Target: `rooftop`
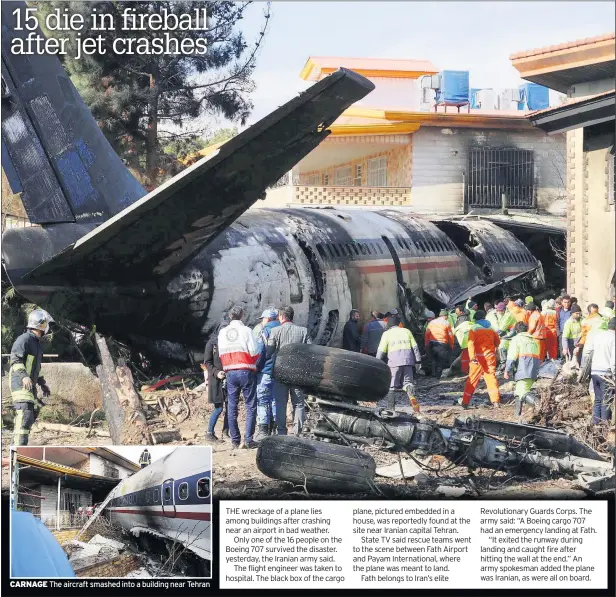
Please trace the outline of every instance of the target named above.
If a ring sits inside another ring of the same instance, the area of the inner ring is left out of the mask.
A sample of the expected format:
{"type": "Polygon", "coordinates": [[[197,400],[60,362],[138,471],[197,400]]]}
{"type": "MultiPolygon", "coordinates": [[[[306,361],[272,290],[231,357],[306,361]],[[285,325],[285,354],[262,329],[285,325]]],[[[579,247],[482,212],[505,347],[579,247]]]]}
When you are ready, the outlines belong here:
{"type": "Polygon", "coordinates": [[[521,51],[510,55],[510,60],[514,60],[551,53],[563,50],[593,45],[598,43],[612,40],[613,42],[615,39],[615,33],[613,32],[597,36],[571,41],[544,47],[521,51]]]}
{"type": "Polygon", "coordinates": [[[408,78],[417,78],[426,74],[435,74],[440,71],[429,60],[397,59],[363,58],[324,56],[313,56],[308,59],[299,76],[305,80],[315,81],[335,71],[341,67],[347,68],[367,77],[408,78]]]}

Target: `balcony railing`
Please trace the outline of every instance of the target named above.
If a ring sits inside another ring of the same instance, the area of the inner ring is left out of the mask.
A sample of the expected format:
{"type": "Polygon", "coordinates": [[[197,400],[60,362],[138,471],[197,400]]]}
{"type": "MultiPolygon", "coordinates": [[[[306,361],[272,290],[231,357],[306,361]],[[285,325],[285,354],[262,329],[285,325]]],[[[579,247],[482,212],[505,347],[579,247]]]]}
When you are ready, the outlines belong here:
{"type": "Polygon", "coordinates": [[[305,204],[356,205],[384,206],[395,205],[400,206],[411,205],[411,187],[378,187],[356,186],[321,186],[295,185],[292,190],[293,202],[305,204]]]}

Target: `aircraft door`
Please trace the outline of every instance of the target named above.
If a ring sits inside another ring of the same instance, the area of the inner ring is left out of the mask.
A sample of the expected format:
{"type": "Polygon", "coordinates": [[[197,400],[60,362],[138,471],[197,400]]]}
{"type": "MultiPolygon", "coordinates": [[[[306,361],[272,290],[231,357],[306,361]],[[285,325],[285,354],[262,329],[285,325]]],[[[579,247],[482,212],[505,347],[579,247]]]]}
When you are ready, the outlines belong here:
{"type": "Polygon", "coordinates": [[[174,479],[166,479],[162,484],[161,491],[161,496],[162,510],[165,517],[176,517],[176,510],[174,501],[174,479]]]}

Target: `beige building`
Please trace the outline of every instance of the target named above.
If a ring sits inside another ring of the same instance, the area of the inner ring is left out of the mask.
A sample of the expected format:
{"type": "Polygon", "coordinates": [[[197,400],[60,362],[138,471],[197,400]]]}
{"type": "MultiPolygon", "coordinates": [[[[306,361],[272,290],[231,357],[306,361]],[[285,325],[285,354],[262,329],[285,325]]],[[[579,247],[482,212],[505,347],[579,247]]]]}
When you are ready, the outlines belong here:
{"type": "Polygon", "coordinates": [[[375,90],[348,109],[329,127],[331,135],[294,167],[290,176],[277,187],[268,191],[266,200],[254,207],[324,204],[353,207],[390,205],[410,207],[416,213],[447,215],[500,210],[504,193],[511,211],[546,213],[562,217],[566,214],[566,191],[564,178],[565,146],[564,134],[550,136],[532,126],[526,117],[530,112],[518,109],[519,103],[503,100],[507,91],[512,98],[520,89],[490,90],[492,98],[471,109],[470,104],[457,107],[436,105],[433,80],[439,71],[431,62],[420,60],[394,60],[363,58],[311,57],[299,75],[307,81],[316,82],[340,67],[346,67],[365,76],[375,84],[375,90]]]}
{"type": "Polygon", "coordinates": [[[512,63],[524,79],[541,84],[568,95],[564,105],[530,114],[528,118],[533,126],[555,136],[566,132],[567,154],[567,287],[569,292],[577,297],[584,309],[591,301],[600,304],[614,296],[616,283],[615,264],[615,211],[614,196],[615,174],[614,160],[615,148],[615,35],[611,34],[518,53],[511,56],[512,63]]]}

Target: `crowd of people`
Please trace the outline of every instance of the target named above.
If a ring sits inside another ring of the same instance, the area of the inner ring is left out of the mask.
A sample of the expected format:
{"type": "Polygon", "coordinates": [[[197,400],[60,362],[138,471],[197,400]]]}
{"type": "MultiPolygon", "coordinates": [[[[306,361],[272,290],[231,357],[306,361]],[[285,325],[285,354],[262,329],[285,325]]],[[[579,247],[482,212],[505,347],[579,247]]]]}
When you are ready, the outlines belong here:
{"type": "MultiPolygon", "coordinates": [[[[537,306],[532,296],[507,298],[496,304],[484,303],[482,310],[473,298],[449,311],[443,308],[437,317],[427,310],[424,337],[424,358],[430,365],[430,373],[439,379],[443,371],[457,365],[466,377],[463,395],[458,402],[463,408],[468,408],[479,382],[484,379],[492,408],[500,408],[501,402],[498,375],[502,374],[505,380],[513,379],[517,414],[521,415],[523,405],[536,400],[532,390],[542,364],[547,360],[566,359],[583,368],[590,368],[591,390],[594,395],[593,421],[608,420],[611,415],[612,390],[607,379],[614,374],[616,323],[613,301],[607,301],[602,309],[595,303],[588,305],[585,317],[576,299],[562,290],[560,297],[544,300],[537,306]]],[[[376,312],[372,312],[372,319],[360,329],[358,312],[353,310],[344,328],[343,348],[383,358],[388,353],[379,346],[386,337],[383,346],[388,348],[387,330],[401,325],[399,319],[376,312]]],[[[392,389],[404,388],[413,402],[412,379],[413,371],[421,362],[421,354],[411,333],[407,331],[409,336],[395,340],[401,350],[400,357],[388,360],[392,373],[392,389]]]]}
{"type": "MultiPolygon", "coordinates": [[[[450,310],[442,309],[438,315],[426,310],[422,348],[417,342],[412,332],[403,325],[400,313],[395,307],[386,313],[372,311],[370,320],[362,326],[360,312],[353,308],[344,327],[342,337],[343,349],[368,355],[386,361],[391,371],[390,394],[379,406],[412,406],[418,413],[420,406],[415,396],[414,377],[424,362],[428,364],[428,374],[440,378],[446,370],[458,367],[466,377],[463,393],[457,404],[468,409],[480,381],[484,379],[492,409],[501,407],[499,377],[514,381],[515,411],[521,416],[523,404],[535,402],[533,390],[541,365],[548,360],[566,359],[581,368],[589,364],[594,396],[593,420],[597,422],[611,418],[612,391],[607,380],[614,374],[616,323],[613,301],[607,301],[601,310],[596,303],[587,306],[585,317],[576,299],[563,292],[560,297],[543,300],[539,306],[530,295],[524,298],[509,297],[495,304],[485,302],[482,309],[472,298],[450,310]]],[[[293,410],[293,434],[300,435],[305,420],[305,396],[300,389],[287,386],[274,379],[273,370],[277,352],[287,344],[311,342],[307,328],[294,324],[292,307],[268,308],[262,313],[260,322],[252,329],[243,323],[244,310],[236,306],[227,313],[206,345],[204,363],[209,375],[209,401],[215,405],[209,420],[206,442],[215,443],[230,439],[233,448],[256,448],[262,439],[272,434],[287,435],[287,405],[290,397],[293,410]],[[240,395],[244,397],[246,416],[243,440],[238,421],[240,395]],[[223,439],[215,436],[215,426],[223,414],[223,439]]]]}
{"type": "Polygon", "coordinates": [[[261,320],[252,330],[243,323],[244,309],[235,305],[225,316],[205,347],[204,366],[209,375],[208,392],[209,400],[214,406],[209,420],[206,441],[213,443],[224,442],[224,437],[230,438],[233,449],[243,448],[252,449],[257,448],[261,440],[271,434],[287,435],[286,415],[289,395],[294,412],[293,431],[296,435],[300,433],[305,421],[305,397],[301,390],[282,384],[273,378],[273,369],[276,356],[282,347],[296,343],[311,343],[307,328],[293,324],[294,310],[289,306],[284,306],[279,309],[269,308],[262,313],[261,320]],[[243,442],[238,422],[240,394],[244,397],[246,416],[243,442]],[[224,409],[222,438],[215,436],[215,426],[224,409]]]}

